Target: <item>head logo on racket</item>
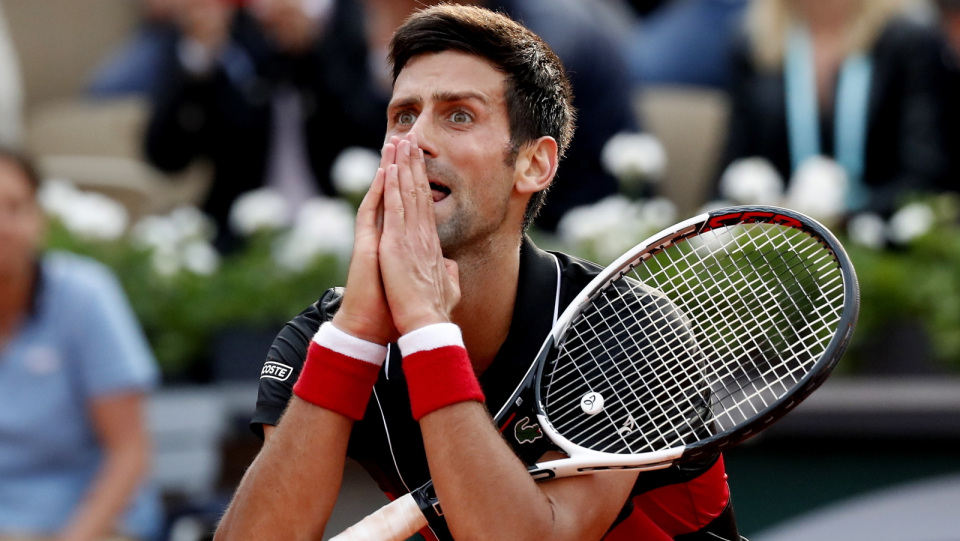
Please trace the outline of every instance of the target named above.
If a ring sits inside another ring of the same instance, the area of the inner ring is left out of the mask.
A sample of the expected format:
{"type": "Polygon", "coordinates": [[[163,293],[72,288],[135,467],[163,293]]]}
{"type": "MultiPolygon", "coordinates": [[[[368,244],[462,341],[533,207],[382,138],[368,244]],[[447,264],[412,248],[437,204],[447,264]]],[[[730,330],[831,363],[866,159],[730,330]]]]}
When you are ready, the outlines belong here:
{"type": "Polygon", "coordinates": [[[516,423],[514,430],[517,441],[521,444],[534,442],[534,441],[543,437],[542,431],[537,423],[530,424],[529,421],[530,421],[529,417],[524,417],[516,423]]]}
{"type": "Polygon", "coordinates": [[[603,410],[604,404],[604,398],[599,392],[589,392],[582,397],[581,400],[580,405],[583,412],[589,415],[594,415],[603,410]]]}

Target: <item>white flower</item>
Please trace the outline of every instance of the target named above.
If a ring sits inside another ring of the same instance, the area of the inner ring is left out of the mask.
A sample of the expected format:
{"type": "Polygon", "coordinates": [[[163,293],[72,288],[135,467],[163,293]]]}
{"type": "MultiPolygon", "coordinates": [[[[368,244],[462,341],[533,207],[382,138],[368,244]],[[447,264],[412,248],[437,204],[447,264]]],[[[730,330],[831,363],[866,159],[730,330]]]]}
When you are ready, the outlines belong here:
{"type": "Polygon", "coordinates": [[[264,188],[244,193],[235,200],[230,210],[229,221],[231,228],[238,234],[248,236],[261,229],[278,229],[288,225],[290,218],[287,203],[279,192],[270,188],[264,188]]]}
{"type": "Polygon", "coordinates": [[[181,240],[180,230],[172,219],[165,216],[145,216],[132,229],[131,236],[135,245],[145,248],[160,250],[168,249],[173,251],[181,240]]]}
{"type": "Polygon", "coordinates": [[[624,183],[632,183],[640,179],[656,182],[661,179],[666,169],[667,159],[665,149],[658,139],[650,134],[622,132],[610,138],[604,146],[601,155],[601,161],[605,169],[624,183]]]}
{"type": "Polygon", "coordinates": [[[43,183],[38,193],[38,201],[45,212],[50,215],[58,217],[69,211],[71,205],[81,193],[72,182],[62,179],[47,179],[43,183]]]}
{"type": "Polygon", "coordinates": [[[275,256],[279,265],[291,271],[302,271],[320,254],[332,254],[347,258],[352,251],[355,219],[354,211],[346,201],[324,198],[313,198],[304,203],[299,212],[292,228],[288,233],[278,240],[275,250],[275,256]]]}
{"type": "Polygon", "coordinates": [[[79,191],[72,182],[56,179],[44,181],[38,196],[41,206],[48,214],[59,219],[71,233],[85,239],[110,241],[119,238],[125,231],[129,220],[126,208],[118,202],[100,193],[79,191]]]}
{"type": "Polygon", "coordinates": [[[166,216],[147,216],[140,220],[131,231],[132,242],[136,245],[152,251],[151,259],[155,272],[163,276],[172,276],[184,269],[199,275],[211,275],[219,269],[220,256],[209,242],[213,235],[214,226],[208,217],[194,207],[179,207],[166,216]]]}
{"type": "Polygon", "coordinates": [[[195,240],[187,243],[182,250],[182,258],[183,266],[188,270],[198,275],[207,276],[213,274],[219,268],[220,260],[219,253],[208,242],[200,240],[195,240]]]}
{"type": "Polygon", "coordinates": [[[720,192],[723,198],[741,205],[774,205],[779,204],[783,194],[783,180],[774,167],[765,158],[753,157],[736,160],[730,164],[724,172],[720,181],[720,192]]]}
{"type": "Polygon", "coordinates": [[[127,226],[128,220],[128,214],[126,208],[121,204],[102,194],[82,192],[60,217],[65,227],[72,233],[84,238],[95,240],[115,240],[123,234],[127,226]]]}
{"type": "Polygon", "coordinates": [[[892,242],[900,244],[905,244],[923,235],[929,231],[935,222],[935,214],[929,205],[922,203],[911,203],[897,211],[890,219],[888,229],[888,234],[892,242]]]}
{"type": "Polygon", "coordinates": [[[369,149],[361,147],[350,147],[343,150],[336,158],[331,168],[331,179],[336,189],[342,194],[362,194],[367,191],[375,176],[380,163],[380,156],[375,152],[369,149]]]}
{"type": "Polygon", "coordinates": [[[567,212],[558,224],[558,234],[562,241],[573,247],[591,247],[598,258],[610,262],[647,236],[662,228],[654,222],[662,220],[671,211],[659,201],[646,209],[650,216],[644,216],[644,203],[635,203],[620,195],[616,195],[604,199],[592,205],[576,207],[567,212]]]}
{"type": "Polygon", "coordinates": [[[663,197],[657,197],[649,200],[645,203],[641,203],[640,209],[642,218],[652,230],[663,230],[676,222],[677,212],[676,206],[668,199],[663,197]]]}
{"type": "Polygon", "coordinates": [[[832,160],[818,155],[803,162],[793,176],[787,195],[786,206],[799,212],[804,213],[821,220],[830,221],[837,219],[844,213],[848,184],[848,176],[844,168],[832,160]]]}
{"type": "Polygon", "coordinates": [[[853,242],[874,249],[878,249],[882,248],[886,240],[886,225],[883,219],[878,214],[870,212],[863,212],[851,218],[847,226],[848,235],[853,242]]]}
{"type": "Polygon", "coordinates": [[[184,205],[176,208],[170,212],[169,217],[170,222],[176,228],[179,239],[203,239],[208,240],[214,238],[216,231],[216,227],[212,219],[194,206],[184,205]]]}

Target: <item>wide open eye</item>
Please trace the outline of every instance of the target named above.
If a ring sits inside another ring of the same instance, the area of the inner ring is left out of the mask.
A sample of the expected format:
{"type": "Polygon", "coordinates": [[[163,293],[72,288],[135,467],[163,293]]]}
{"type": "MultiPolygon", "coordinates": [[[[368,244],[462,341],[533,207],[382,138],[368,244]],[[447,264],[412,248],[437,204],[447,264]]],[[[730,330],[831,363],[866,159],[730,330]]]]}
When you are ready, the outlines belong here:
{"type": "Polygon", "coordinates": [[[416,120],[416,116],[413,112],[405,111],[398,114],[397,119],[398,124],[404,125],[408,125],[413,124],[416,120]]]}
{"type": "Polygon", "coordinates": [[[463,111],[455,111],[450,115],[450,119],[452,122],[460,124],[469,122],[473,119],[469,114],[463,111]]]}

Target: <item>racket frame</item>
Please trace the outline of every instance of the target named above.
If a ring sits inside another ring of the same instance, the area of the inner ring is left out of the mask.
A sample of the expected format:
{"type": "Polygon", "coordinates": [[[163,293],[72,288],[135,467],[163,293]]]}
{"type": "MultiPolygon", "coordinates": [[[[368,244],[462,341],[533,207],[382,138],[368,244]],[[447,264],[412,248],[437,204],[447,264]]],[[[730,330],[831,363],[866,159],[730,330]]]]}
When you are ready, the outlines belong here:
{"type": "Polygon", "coordinates": [[[546,436],[567,454],[569,458],[536,464],[528,469],[536,480],[596,473],[600,471],[664,469],[676,463],[699,460],[740,443],[758,433],[796,407],[828,377],[846,349],[856,324],[859,307],[859,293],[855,271],[846,253],[834,235],[824,226],[811,218],[784,208],[760,206],[738,206],[722,208],[690,218],[652,236],[618,258],[592,280],[579,294],[577,302],[571,303],[560,316],[541,348],[528,376],[497,415],[518,398],[528,384],[533,383],[536,415],[546,436]],[[803,230],[821,243],[831,254],[840,267],[844,291],[843,307],[837,330],[814,366],[785,394],[742,425],[688,445],[642,454],[616,454],[599,452],[579,446],[558,433],[546,415],[541,395],[543,371],[552,356],[557,355],[554,345],[562,341],[572,321],[586,308],[593,297],[613,282],[625,276],[639,260],[644,260],[680,242],[718,228],[751,223],[771,223],[803,230]]]}

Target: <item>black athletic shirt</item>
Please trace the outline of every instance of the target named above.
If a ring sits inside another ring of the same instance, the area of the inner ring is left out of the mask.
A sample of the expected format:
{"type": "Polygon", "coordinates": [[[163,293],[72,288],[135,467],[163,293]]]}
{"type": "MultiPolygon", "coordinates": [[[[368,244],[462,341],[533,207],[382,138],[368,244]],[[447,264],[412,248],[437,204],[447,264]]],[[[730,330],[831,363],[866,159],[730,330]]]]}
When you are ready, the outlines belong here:
{"type": "MultiPolygon", "coordinates": [[[[511,396],[536,358],[539,349],[560,313],[602,268],[594,264],[562,253],[544,252],[524,236],[521,250],[517,295],[509,333],[491,365],[479,378],[488,409],[493,416],[511,396]]],[[[430,477],[419,424],[412,417],[399,347],[392,343],[362,420],[353,425],[347,455],[361,464],[391,499],[405,494],[427,482],[430,477]]],[[[330,320],[340,306],[343,288],[333,288],[286,325],[274,341],[262,370],[256,410],[251,422],[251,429],[262,438],[262,424],[276,425],[292,395],[292,389],[304,363],[309,342],[322,323],[330,320]]],[[[502,433],[518,457],[527,465],[533,465],[547,450],[558,449],[541,433],[531,404],[527,416],[522,411],[506,423],[502,433]]],[[[640,475],[634,494],[693,478],[713,465],[716,459],[695,467],[673,468],[640,475]]],[[[453,540],[441,519],[431,522],[430,528],[440,541],[453,540]]],[[[617,522],[627,517],[634,510],[629,499],[617,522]]]]}

